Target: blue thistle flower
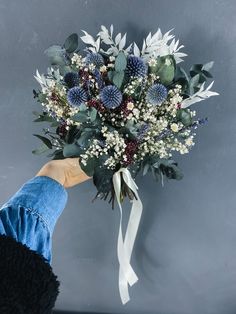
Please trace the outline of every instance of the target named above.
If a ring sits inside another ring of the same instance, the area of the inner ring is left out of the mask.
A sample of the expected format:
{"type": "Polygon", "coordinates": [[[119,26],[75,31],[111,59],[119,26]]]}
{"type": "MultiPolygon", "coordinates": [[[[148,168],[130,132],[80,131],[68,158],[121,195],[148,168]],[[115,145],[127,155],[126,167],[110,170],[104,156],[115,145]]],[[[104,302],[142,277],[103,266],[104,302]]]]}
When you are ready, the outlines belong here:
{"type": "Polygon", "coordinates": [[[122,94],[118,88],[116,86],[112,85],[107,85],[109,86],[105,86],[101,91],[99,95],[101,100],[105,107],[110,108],[108,109],[113,109],[117,107],[121,104],[122,100],[122,94]]]}
{"type": "Polygon", "coordinates": [[[92,63],[97,67],[103,66],[104,64],[104,60],[101,54],[97,53],[93,53],[89,52],[86,57],[85,59],[85,63],[87,64],[91,64],[92,63]]]}
{"type": "Polygon", "coordinates": [[[150,125],[146,123],[142,125],[141,126],[139,130],[138,131],[137,138],[140,142],[141,141],[146,133],[150,128],[150,125]]]}
{"type": "Polygon", "coordinates": [[[146,75],[147,71],[147,65],[146,65],[141,57],[133,56],[128,56],[127,60],[126,73],[130,78],[130,76],[139,77],[143,77],[146,75]]]}
{"type": "Polygon", "coordinates": [[[78,106],[82,104],[83,102],[87,101],[88,96],[85,90],[82,88],[78,86],[76,86],[70,89],[69,90],[67,94],[67,99],[70,105],[74,106],[78,106]]]}
{"type": "Polygon", "coordinates": [[[100,72],[96,67],[93,72],[93,74],[98,85],[99,90],[100,89],[104,86],[104,82],[102,76],[100,72]]]}
{"type": "Polygon", "coordinates": [[[160,105],[167,97],[168,93],[167,89],[164,85],[157,83],[159,84],[155,84],[150,87],[147,92],[146,97],[147,102],[148,102],[154,105],[160,105]]]}
{"type": "Polygon", "coordinates": [[[76,72],[69,72],[64,75],[64,81],[68,86],[70,88],[75,87],[73,86],[79,85],[79,74],[76,72]]]}

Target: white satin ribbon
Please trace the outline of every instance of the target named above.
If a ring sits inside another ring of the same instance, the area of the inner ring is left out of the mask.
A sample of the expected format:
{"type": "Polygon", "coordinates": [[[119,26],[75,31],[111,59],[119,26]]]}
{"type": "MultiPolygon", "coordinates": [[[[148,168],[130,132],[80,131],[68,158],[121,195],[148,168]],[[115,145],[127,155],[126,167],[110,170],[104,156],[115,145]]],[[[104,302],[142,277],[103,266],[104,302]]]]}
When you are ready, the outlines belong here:
{"type": "Polygon", "coordinates": [[[130,264],[130,261],[135,239],[140,221],[143,208],[142,203],[137,193],[138,187],[132,177],[129,170],[126,168],[120,168],[113,176],[113,183],[116,196],[120,211],[120,221],[117,250],[119,263],[120,264],[119,273],[119,290],[121,298],[123,304],[127,303],[130,300],[128,288],[128,282],[130,286],[137,282],[138,278],[136,274],[130,264]],[[135,194],[138,199],[129,200],[132,202],[132,206],[126,232],[124,241],[123,242],[122,223],[122,207],[120,202],[121,182],[121,172],[124,180],[128,186],[135,194]]]}

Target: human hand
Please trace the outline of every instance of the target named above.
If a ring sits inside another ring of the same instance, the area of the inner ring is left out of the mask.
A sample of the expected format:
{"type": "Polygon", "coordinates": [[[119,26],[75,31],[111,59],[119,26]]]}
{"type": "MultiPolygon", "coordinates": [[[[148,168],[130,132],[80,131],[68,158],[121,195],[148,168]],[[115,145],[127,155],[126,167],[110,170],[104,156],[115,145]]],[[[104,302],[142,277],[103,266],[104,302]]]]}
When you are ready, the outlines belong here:
{"type": "Polygon", "coordinates": [[[81,168],[79,164],[79,159],[78,157],[76,158],[67,158],[60,160],[52,160],[46,163],[40,170],[36,175],[37,176],[48,176],[54,179],[60,183],[66,188],[72,187],[87,180],[93,178],[88,176],[87,176],[83,170],[81,168]]]}

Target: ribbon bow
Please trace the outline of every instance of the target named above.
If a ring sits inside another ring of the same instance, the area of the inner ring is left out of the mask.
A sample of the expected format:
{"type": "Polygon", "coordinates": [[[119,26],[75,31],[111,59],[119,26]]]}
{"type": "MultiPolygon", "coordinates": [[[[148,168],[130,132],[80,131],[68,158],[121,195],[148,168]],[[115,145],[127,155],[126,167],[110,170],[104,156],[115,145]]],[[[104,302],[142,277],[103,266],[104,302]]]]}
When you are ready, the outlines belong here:
{"type": "Polygon", "coordinates": [[[130,261],[134,243],[140,221],[143,208],[142,203],[137,193],[138,187],[131,176],[130,171],[126,168],[122,168],[113,174],[113,182],[114,188],[120,211],[120,222],[118,240],[117,250],[119,263],[120,264],[119,271],[119,290],[121,298],[123,304],[127,303],[130,299],[128,289],[128,282],[130,286],[137,282],[138,278],[136,274],[130,264],[130,261]],[[131,200],[132,206],[125,236],[125,238],[123,241],[122,224],[122,207],[120,202],[121,182],[121,175],[123,175],[123,178],[128,187],[135,193],[136,199],[131,200]]]}

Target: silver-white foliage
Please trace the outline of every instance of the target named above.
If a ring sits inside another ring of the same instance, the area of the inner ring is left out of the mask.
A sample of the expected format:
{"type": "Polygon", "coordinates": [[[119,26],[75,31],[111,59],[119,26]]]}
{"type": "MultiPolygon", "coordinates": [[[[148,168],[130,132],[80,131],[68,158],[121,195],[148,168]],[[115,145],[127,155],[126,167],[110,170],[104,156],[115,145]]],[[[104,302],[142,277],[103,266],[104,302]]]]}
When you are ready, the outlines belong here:
{"type": "Polygon", "coordinates": [[[109,30],[103,25],[97,35],[97,39],[95,39],[89,34],[83,30],[85,35],[80,37],[84,43],[86,43],[91,51],[96,52],[100,51],[110,55],[116,56],[122,49],[127,55],[133,44],[134,54],[135,56],[139,56],[145,60],[147,60],[153,57],[162,56],[170,54],[174,56],[176,63],[183,61],[182,58],[188,54],[178,51],[185,46],[181,45],[179,47],[179,40],[175,41],[174,35],[169,33],[174,29],[172,29],[165,33],[163,35],[160,29],[160,27],[152,36],[151,31],[148,35],[143,41],[142,49],[141,50],[135,42],[131,43],[127,48],[125,48],[126,42],[126,33],[123,35],[120,33],[113,37],[114,33],[114,28],[112,23],[109,30]],[[110,47],[106,50],[100,48],[102,42],[110,47]]]}
{"type": "Polygon", "coordinates": [[[220,95],[216,92],[210,91],[211,88],[214,82],[214,80],[205,90],[204,88],[205,82],[201,84],[199,91],[198,91],[192,95],[188,98],[184,99],[181,103],[181,107],[184,108],[186,108],[193,104],[197,102],[199,102],[203,100],[212,96],[220,95]]]}
{"type": "Polygon", "coordinates": [[[143,43],[142,48],[140,52],[140,56],[144,59],[147,60],[153,57],[168,55],[168,54],[173,55],[176,61],[176,63],[180,63],[182,60],[183,62],[182,57],[187,56],[187,54],[185,53],[179,52],[180,49],[184,47],[183,45],[179,46],[179,40],[175,41],[174,35],[170,34],[170,33],[173,29],[170,30],[164,34],[163,35],[159,27],[158,30],[152,36],[151,31],[148,35],[143,41],[143,43]],[[169,43],[170,39],[172,41],[169,43]]]}

